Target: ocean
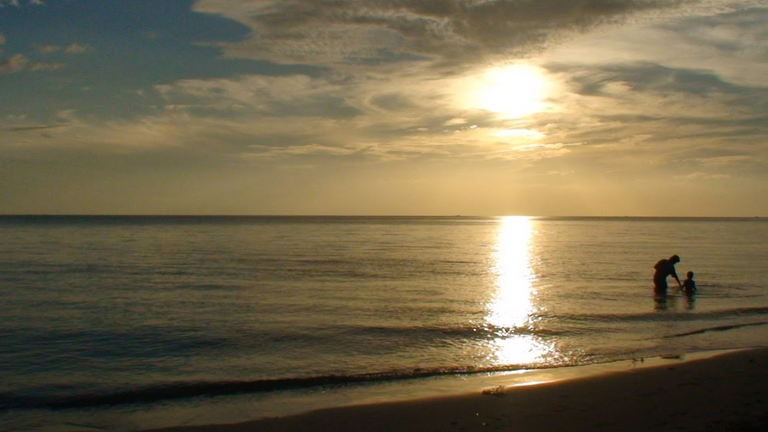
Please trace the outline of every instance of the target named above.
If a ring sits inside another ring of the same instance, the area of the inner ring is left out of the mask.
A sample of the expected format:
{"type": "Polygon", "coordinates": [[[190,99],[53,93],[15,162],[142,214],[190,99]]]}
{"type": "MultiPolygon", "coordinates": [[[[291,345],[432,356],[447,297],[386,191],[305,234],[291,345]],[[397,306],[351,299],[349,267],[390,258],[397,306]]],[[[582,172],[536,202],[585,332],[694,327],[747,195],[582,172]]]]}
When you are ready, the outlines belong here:
{"type": "Polygon", "coordinates": [[[1,216],[0,229],[0,431],[134,430],[151,427],[241,421],[363,401],[410,397],[469,383],[474,378],[706,351],[768,346],[768,218],[360,217],[277,217],[1,216]],[[652,295],[653,264],[673,254],[679,255],[678,274],[694,271],[699,292],[689,297],[673,287],[665,298],[652,295]]]}

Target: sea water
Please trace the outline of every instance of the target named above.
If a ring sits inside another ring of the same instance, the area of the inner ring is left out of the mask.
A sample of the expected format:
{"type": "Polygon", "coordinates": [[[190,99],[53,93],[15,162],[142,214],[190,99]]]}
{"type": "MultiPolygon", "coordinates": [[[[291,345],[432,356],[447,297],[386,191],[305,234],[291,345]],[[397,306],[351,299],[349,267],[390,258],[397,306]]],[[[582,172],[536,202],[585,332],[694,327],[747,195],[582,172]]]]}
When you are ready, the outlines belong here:
{"type": "Polygon", "coordinates": [[[676,218],[382,217],[141,217],[7,216],[0,221],[0,431],[133,430],[148,427],[244,420],[363,400],[419,394],[417,389],[436,387],[478,376],[713,350],[768,346],[768,219],[676,218]],[[652,293],[653,264],[673,254],[679,254],[678,275],[694,270],[699,291],[691,297],[672,288],[665,298],[652,293]]]}

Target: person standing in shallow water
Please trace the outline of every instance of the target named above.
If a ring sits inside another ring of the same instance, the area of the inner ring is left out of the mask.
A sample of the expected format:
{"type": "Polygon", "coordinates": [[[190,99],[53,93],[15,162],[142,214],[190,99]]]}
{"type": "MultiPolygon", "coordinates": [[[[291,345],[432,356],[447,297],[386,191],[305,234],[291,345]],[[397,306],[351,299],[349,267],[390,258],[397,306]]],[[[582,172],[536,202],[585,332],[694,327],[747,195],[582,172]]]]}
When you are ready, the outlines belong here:
{"type": "Polygon", "coordinates": [[[688,271],[685,279],[682,284],[682,289],[684,293],[690,295],[694,294],[697,290],[695,281],[693,280],[694,274],[692,271],[688,271]]]}
{"type": "Polygon", "coordinates": [[[695,293],[697,290],[695,281],[693,279],[694,274],[692,271],[688,271],[685,279],[682,284],[682,290],[685,294],[687,309],[692,310],[695,304],[695,293]]]}
{"type": "Polygon", "coordinates": [[[680,280],[676,273],[675,264],[679,263],[680,259],[678,255],[674,255],[667,259],[658,260],[654,267],[655,271],[653,279],[654,283],[654,292],[657,294],[666,294],[668,288],[667,283],[667,277],[672,276],[677,281],[678,286],[682,288],[682,285],[680,280]]]}

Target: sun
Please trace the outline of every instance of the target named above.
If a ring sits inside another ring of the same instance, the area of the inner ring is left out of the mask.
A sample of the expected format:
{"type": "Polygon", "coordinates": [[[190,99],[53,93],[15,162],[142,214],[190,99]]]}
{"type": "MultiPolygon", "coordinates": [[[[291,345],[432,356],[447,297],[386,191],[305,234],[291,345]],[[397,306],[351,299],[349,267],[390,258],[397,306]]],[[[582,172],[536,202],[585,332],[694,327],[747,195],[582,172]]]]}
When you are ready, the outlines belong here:
{"type": "Polygon", "coordinates": [[[504,118],[519,118],[542,111],[546,108],[545,99],[547,87],[545,78],[541,70],[533,66],[525,65],[513,65],[491,69],[482,74],[477,85],[475,107],[493,112],[504,118]]]}

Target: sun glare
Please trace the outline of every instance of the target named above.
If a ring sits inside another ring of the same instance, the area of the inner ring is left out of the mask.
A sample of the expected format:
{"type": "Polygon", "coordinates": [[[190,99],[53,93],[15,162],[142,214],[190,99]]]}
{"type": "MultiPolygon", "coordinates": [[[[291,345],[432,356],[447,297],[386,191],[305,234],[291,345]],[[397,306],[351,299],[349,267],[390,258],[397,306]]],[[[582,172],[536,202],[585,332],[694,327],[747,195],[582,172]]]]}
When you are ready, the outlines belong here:
{"type": "Polygon", "coordinates": [[[545,110],[546,80],[542,72],[536,67],[525,65],[513,65],[500,68],[494,68],[484,73],[480,79],[479,88],[476,93],[476,100],[475,105],[479,108],[494,112],[505,118],[519,118],[545,110]]]}
{"type": "Polygon", "coordinates": [[[493,357],[499,364],[516,364],[530,362],[542,356],[550,349],[528,332],[519,333],[520,329],[530,326],[535,307],[533,300],[535,293],[533,283],[536,277],[531,267],[534,223],[530,218],[521,216],[507,216],[500,221],[500,227],[497,240],[494,271],[497,276],[495,296],[487,305],[487,322],[499,333],[493,344],[493,357]]]}
{"type": "Polygon", "coordinates": [[[489,305],[489,322],[495,326],[512,328],[526,326],[532,307],[531,299],[532,291],[532,281],[535,277],[529,263],[530,259],[529,251],[532,234],[532,222],[529,217],[517,216],[507,216],[502,219],[496,247],[496,264],[494,269],[497,275],[497,290],[495,298],[489,305]]]}

